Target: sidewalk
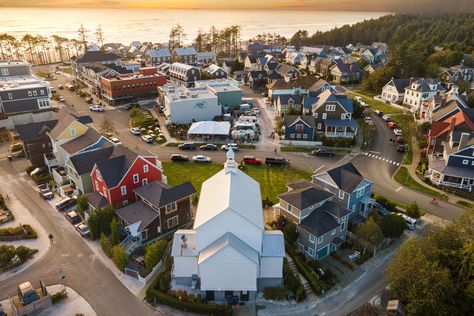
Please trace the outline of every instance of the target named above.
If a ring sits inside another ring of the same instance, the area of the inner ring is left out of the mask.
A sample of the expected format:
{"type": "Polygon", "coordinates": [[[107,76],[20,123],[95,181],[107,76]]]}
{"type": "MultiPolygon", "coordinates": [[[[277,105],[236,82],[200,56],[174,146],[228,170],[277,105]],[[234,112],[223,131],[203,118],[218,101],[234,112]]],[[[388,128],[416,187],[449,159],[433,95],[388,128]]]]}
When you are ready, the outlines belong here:
{"type": "Polygon", "coordinates": [[[448,193],[433,186],[427,184],[419,178],[416,172],[416,169],[420,162],[420,151],[417,140],[414,138],[412,141],[412,147],[413,157],[411,165],[401,165],[406,167],[408,171],[410,176],[417,182],[421,185],[426,187],[434,191],[436,191],[448,197],[449,203],[454,204],[458,201],[462,201],[473,204],[474,202],[470,200],[448,193]]]}

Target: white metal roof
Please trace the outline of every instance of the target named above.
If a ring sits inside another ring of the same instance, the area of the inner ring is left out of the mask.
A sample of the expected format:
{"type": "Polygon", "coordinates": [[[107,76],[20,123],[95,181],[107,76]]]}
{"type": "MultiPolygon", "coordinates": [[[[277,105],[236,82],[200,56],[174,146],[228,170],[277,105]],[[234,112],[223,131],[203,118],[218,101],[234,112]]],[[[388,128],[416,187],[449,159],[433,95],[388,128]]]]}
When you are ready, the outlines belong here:
{"type": "Polygon", "coordinates": [[[262,254],[261,252],[262,257],[285,257],[285,249],[283,233],[280,231],[274,230],[276,231],[264,231],[263,235],[262,246],[262,254]]]}
{"type": "Polygon", "coordinates": [[[239,169],[234,160],[234,155],[233,151],[228,151],[227,160],[225,164],[225,168],[204,182],[202,186],[194,225],[194,229],[196,229],[221,213],[226,212],[235,212],[264,231],[264,224],[262,202],[259,183],[239,169]]]}
{"type": "Polygon", "coordinates": [[[192,124],[188,131],[188,135],[228,135],[230,130],[230,122],[204,121],[203,121],[193,123],[192,124]]]}
{"type": "Polygon", "coordinates": [[[259,263],[259,256],[258,252],[233,234],[229,232],[227,232],[207,247],[201,251],[199,255],[198,264],[200,264],[214,255],[226,247],[229,246],[245,256],[252,261],[257,264],[259,263]]]}

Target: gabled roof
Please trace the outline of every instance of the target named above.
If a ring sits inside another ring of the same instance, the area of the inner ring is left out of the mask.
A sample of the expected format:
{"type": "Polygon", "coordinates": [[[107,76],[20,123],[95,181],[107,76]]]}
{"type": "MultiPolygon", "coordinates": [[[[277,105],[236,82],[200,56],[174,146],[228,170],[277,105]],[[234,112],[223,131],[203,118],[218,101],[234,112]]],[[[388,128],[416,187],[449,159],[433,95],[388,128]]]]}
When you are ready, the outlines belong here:
{"type": "Polygon", "coordinates": [[[120,59],[118,58],[120,57],[113,53],[104,52],[105,51],[98,51],[89,51],[85,52],[82,56],[78,57],[76,61],[78,63],[90,63],[97,62],[114,61],[120,59]]]}
{"type": "Polygon", "coordinates": [[[85,196],[89,204],[96,210],[103,208],[108,205],[108,203],[106,199],[100,194],[97,192],[93,192],[85,194],[85,196]]]}
{"type": "Polygon", "coordinates": [[[76,153],[92,145],[97,143],[100,139],[103,136],[93,128],[88,128],[85,134],[82,135],[67,142],[60,145],[67,153],[72,154],[76,153]]]}
{"type": "Polygon", "coordinates": [[[139,232],[146,228],[159,214],[158,212],[152,209],[152,208],[142,201],[137,201],[137,202],[130,204],[119,209],[114,212],[129,225],[136,224],[134,223],[139,223],[138,227],[135,229],[139,232]]]}
{"type": "Polygon", "coordinates": [[[152,204],[157,207],[161,207],[177,201],[192,195],[196,193],[196,191],[192,184],[189,181],[170,188],[170,187],[160,181],[154,181],[138,188],[134,190],[135,193],[152,204]]]}
{"type": "Polygon", "coordinates": [[[108,188],[112,188],[117,186],[125,174],[130,168],[138,156],[138,155],[122,145],[119,145],[115,147],[116,154],[104,161],[100,161],[96,163],[97,167],[99,170],[104,181],[108,188]]]}
{"type": "Polygon", "coordinates": [[[290,100],[294,100],[292,101],[297,105],[302,103],[301,95],[290,95],[287,94],[283,95],[278,95],[278,97],[280,104],[288,104],[290,100]]]}
{"type": "Polygon", "coordinates": [[[216,254],[223,249],[228,246],[232,248],[240,253],[256,264],[259,264],[259,256],[258,252],[236,236],[230,232],[227,232],[204,249],[200,252],[198,260],[198,264],[202,264],[202,263],[216,254]]]}
{"type": "Polygon", "coordinates": [[[406,78],[401,78],[397,79],[393,78],[385,85],[390,85],[395,87],[398,93],[404,93],[405,89],[409,84],[410,83],[410,79],[406,78]]]}
{"type": "Polygon", "coordinates": [[[167,57],[171,57],[170,51],[166,48],[160,48],[162,49],[154,50],[156,49],[151,49],[146,52],[147,55],[153,58],[157,58],[161,57],[163,58],[167,57]]]}
{"type": "MultiPolygon", "coordinates": [[[[299,181],[297,184],[296,188],[284,193],[277,196],[284,201],[300,210],[307,208],[330,198],[334,195],[327,191],[317,187],[308,181],[304,182],[299,181]]],[[[291,183],[287,186],[291,187],[291,183]]]]}
{"type": "Polygon", "coordinates": [[[311,128],[314,128],[316,123],[315,124],[315,119],[313,116],[305,115],[301,116],[297,115],[285,115],[284,118],[284,126],[287,127],[291,126],[301,121],[302,121],[311,128]]]}
{"type": "Polygon", "coordinates": [[[83,116],[79,115],[71,112],[67,107],[62,107],[60,111],[55,114],[54,117],[58,122],[54,128],[49,132],[50,136],[54,139],[58,137],[72,122],[77,121],[84,125],[92,123],[92,119],[89,115],[83,116]]]}
{"type": "Polygon", "coordinates": [[[266,71],[250,71],[249,74],[253,79],[258,79],[260,77],[264,78],[268,77],[268,75],[266,71]]]}
{"type": "Polygon", "coordinates": [[[257,58],[256,57],[252,55],[248,55],[247,58],[249,59],[250,63],[254,64],[255,63],[257,62],[257,58]]]}
{"type": "Polygon", "coordinates": [[[299,74],[299,71],[294,67],[290,65],[286,64],[279,64],[276,68],[276,72],[280,74],[280,75],[284,77],[285,76],[291,71],[296,70],[299,74]]]}
{"type": "Polygon", "coordinates": [[[324,121],[326,126],[335,126],[346,127],[357,128],[358,126],[357,122],[353,119],[327,119],[324,121]]]}
{"type": "Polygon", "coordinates": [[[339,189],[348,193],[352,193],[357,187],[364,178],[351,162],[341,165],[329,170],[326,172],[336,184],[339,189]]]}
{"type": "Polygon", "coordinates": [[[197,54],[196,50],[192,47],[187,47],[189,48],[175,48],[174,52],[178,55],[180,56],[189,55],[197,55],[197,54]]]}
{"type": "Polygon", "coordinates": [[[460,125],[465,124],[474,132],[474,123],[464,111],[460,109],[460,111],[453,115],[440,122],[438,121],[432,122],[432,125],[429,134],[430,137],[435,138],[439,137],[450,131],[451,122],[454,118],[454,128],[460,125]]]}
{"type": "Polygon", "coordinates": [[[338,204],[333,201],[327,201],[319,208],[330,214],[338,218],[341,218],[351,213],[351,211],[345,207],[342,206],[338,204]]]}
{"type": "Polygon", "coordinates": [[[310,91],[314,91],[318,90],[325,85],[330,85],[327,81],[323,79],[319,79],[310,87],[309,88],[310,91]]]}
{"type": "Polygon", "coordinates": [[[210,65],[210,66],[206,68],[206,70],[209,74],[213,74],[217,71],[221,70],[226,73],[226,71],[222,68],[214,64],[210,65]]]}
{"type": "Polygon", "coordinates": [[[349,99],[345,96],[339,95],[332,92],[329,89],[324,91],[318,96],[318,100],[315,105],[316,108],[323,106],[327,103],[337,103],[341,105],[348,113],[352,113],[353,111],[353,103],[351,99],[349,99]]]}
{"type": "Polygon", "coordinates": [[[305,109],[312,109],[312,105],[317,102],[317,97],[315,96],[305,96],[303,100],[303,105],[305,109]]]}
{"type": "Polygon", "coordinates": [[[351,73],[360,72],[364,71],[358,66],[358,64],[354,62],[349,64],[341,62],[336,62],[336,64],[330,68],[332,69],[337,67],[342,74],[347,73],[351,73]]]}
{"type": "Polygon", "coordinates": [[[115,146],[107,141],[102,147],[96,150],[89,151],[75,155],[71,156],[70,159],[71,162],[78,175],[89,174],[92,170],[94,166],[97,162],[103,161],[109,159],[113,153],[115,146]]]}
{"type": "Polygon", "coordinates": [[[22,141],[29,141],[41,137],[46,134],[47,131],[51,131],[58,122],[58,120],[48,120],[50,121],[37,122],[28,124],[16,125],[15,128],[19,134],[22,141]]]}
{"type": "Polygon", "coordinates": [[[334,217],[329,214],[322,209],[318,208],[305,218],[302,221],[299,225],[301,227],[315,236],[320,236],[340,226],[334,217]]]}

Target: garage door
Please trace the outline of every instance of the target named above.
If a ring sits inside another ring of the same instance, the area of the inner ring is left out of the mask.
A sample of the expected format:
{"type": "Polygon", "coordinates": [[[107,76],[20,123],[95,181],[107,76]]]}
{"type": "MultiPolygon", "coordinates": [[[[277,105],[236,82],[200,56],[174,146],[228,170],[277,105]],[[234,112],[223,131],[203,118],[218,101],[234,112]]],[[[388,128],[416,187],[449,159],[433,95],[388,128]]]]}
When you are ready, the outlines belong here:
{"type": "Polygon", "coordinates": [[[317,252],[317,259],[319,260],[325,257],[329,254],[329,245],[327,245],[327,246],[321,249],[317,252]]]}

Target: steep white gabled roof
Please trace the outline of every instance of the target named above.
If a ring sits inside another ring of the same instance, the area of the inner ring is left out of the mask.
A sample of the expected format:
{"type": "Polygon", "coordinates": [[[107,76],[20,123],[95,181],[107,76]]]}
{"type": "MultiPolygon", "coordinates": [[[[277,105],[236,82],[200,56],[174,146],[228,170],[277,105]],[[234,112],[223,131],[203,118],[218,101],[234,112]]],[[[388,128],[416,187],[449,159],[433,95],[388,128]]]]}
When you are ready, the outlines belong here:
{"type": "Polygon", "coordinates": [[[227,161],[223,170],[214,175],[203,183],[200,196],[194,224],[194,229],[196,229],[223,212],[233,212],[241,216],[258,227],[263,230],[264,226],[262,202],[259,183],[243,172],[239,170],[234,158],[233,150],[229,150],[227,156],[227,161]]]}

